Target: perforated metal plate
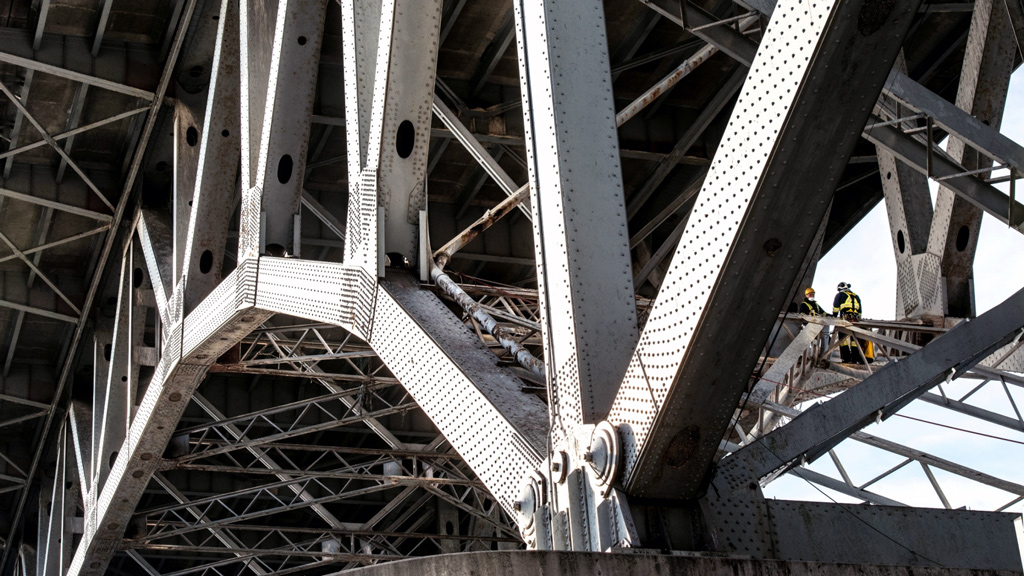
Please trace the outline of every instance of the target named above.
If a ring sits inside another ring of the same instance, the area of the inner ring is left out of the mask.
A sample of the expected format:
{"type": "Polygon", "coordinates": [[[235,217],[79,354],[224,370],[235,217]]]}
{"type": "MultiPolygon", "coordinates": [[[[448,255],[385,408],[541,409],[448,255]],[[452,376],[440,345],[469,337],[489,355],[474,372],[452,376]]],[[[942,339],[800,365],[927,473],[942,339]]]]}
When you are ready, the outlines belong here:
{"type": "Polygon", "coordinates": [[[538,467],[546,454],[548,420],[546,408],[536,397],[522,392],[519,380],[506,370],[497,367],[494,355],[432,294],[418,290],[414,285],[396,282],[384,282],[378,292],[375,321],[369,342],[394,375],[398,378],[465,461],[469,464],[508,513],[515,514],[512,507],[524,478],[538,467]]]}
{"type": "Polygon", "coordinates": [[[653,308],[609,418],[613,422],[625,424],[631,429],[632,442],[626,441],[625,468],[628,472],[636,465],[639,447],[643,445],[686,353],[689,342],[703,315],[704,308],[737,235],[785,119],[794,103],[818,37],[827,22],[833,3],[825,2],[806,5],[791,2],[777,8],[740,95],[730,122],[680,241],[670,269],[653,308]]]}
{"type": "Polygon", "coordinates": [[[698,493],[757,357],[757,345],[766,341],[801,267],[838,181],[900,47],[916,8],[916,3],[885,4],[888,11],[880,17],[872,12],[877,6],[864,2],[781,2],[775,10],[671,264],[609,419],[619,424],[625,447],[625,487],[632,495],[685,497],[698,493]],[[852,55],[873,54],[867,65],[852,55]]]}
{"type": "Polygon", "coordinates": [[[376,288],[375,279],[361,267],[332,263],[291,259],[262,257],[260,261],[259,274],[259,289],[256,294],[256,306],[261,309],[339,325],[365,338],[369,335],[372,322],[376,288]]]}

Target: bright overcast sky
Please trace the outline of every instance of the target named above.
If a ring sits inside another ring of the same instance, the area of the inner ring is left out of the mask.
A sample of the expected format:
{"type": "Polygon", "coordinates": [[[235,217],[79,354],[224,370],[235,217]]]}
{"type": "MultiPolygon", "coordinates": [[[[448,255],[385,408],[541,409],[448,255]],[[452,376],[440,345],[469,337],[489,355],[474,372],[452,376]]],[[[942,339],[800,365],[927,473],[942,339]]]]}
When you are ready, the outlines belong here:
{"type": "MultiPolygon", "coordinates": [[[[869,425],[864,432],[899,442],[1012,482],[1021,482],[1024,476],[1024,434],[969,418],[916,401],[900,414],[1016,441],[1010,442],[962,432],[897,416],[879,425],[869,425]]],[[[874,210],[819,263],[814,282],[819,301],[829,310],[837,282],[848,281],[863,300],[866,318],[893,319],[895,315],[896,269],[884,203],[879,203],[874,210]]],[[[1012,231],[989,215],[984,215],[974,270],[977,313],[981,314],[1024,287],[1024,235],[1012,231]]],[[[910,505],[942,508],[943,504],[919,464],[913,463],[867,489],[910,505]]],[[[1010,495],[935,469],[935,474],[951,506],[993,511],[1014,498],[1010,495]]],[[[856,486],[901,463],[903,458],[848,440],[834,450],[856,486]]],[[[1012,77],[1001,131],[1016,142],[1024,144],[1024,75],[1019,71],[1012,77]]],[[[989,384],[970,398],[972,403],[1014,418],[1013,408],[1005,397],[1011,393],[1019,409],[1024,410],[1024,389],[1011,387],[1005,392],[999,383],[989,384]]],[[[767,496],[787,499],[827,501],[827,497],[802,480],[787,474],[764,489],[767,496]]],[[[830,457],[823,457],[809,467],[834,478],[841,478],[830,457]]],[[[947,395],[964,395],[979,382],[956,382],[946,388],[947,395]]],[[[824,489],[834,499],[841,502],[856,502],[849,498],[824,489]]],[[[1024,512],[1024,505],[1017,503],[1006,511],[1024,512]]]]}

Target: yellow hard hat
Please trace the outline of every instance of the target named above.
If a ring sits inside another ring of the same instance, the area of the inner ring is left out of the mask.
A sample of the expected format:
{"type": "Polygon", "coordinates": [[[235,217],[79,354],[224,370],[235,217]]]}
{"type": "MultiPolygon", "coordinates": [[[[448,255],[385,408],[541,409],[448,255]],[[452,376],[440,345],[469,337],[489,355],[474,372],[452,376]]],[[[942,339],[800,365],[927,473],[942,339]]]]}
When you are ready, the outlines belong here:
{"type": "Polygon", "coordinates": [[[815,290],[811,287],[809,287],[805,289],[805,296],[816,293],[815,292],[815,290]]]}

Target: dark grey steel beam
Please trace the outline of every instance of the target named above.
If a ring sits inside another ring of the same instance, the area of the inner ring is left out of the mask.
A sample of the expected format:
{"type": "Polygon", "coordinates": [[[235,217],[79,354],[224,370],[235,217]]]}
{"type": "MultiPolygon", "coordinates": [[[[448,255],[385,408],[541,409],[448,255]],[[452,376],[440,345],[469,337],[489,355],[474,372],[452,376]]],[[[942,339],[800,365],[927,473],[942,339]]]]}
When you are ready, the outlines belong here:
{"type": "Polygon", "coordinates": [[[788,26],[794,13],[772,21],[761,49],[765,60],[751,70],[695,208],[653,309],[609,418],[622,435],[625,446],[624,488],[632,496],[683,498],[695,496],[705,484],[715,454],[760,352],[752,343],[766,339],[810,249],[835,188],[870,111],[862,103],[876,101],[919,3],[901,3],[866,34],[857,27],[859,3],[837,2],[825,16],[804,5],[792,11],[800,13],[802,37],[788,26]],[[767,55],[780,55],[790,68],[783,72],[767,55]],[[820,118],[829,118],[836,130],[821,131],[820,118]],[[874,54],[869,64],[851,55],[874,54]],[[750,286],[759,286],[759,298],[750,299],[750,286]],[[797,182],[790,177],[795,172],[804,176],[797,182]],[[766,128],[749,132],[750,126],[766,128]]]}
{"type": "MultiPolygon", "coordinates": [[[[954,162],[938,150],[933,150],[930,163],[932,176],[942,178],[943,184],[973,206],[988,213],[1001,221],[1023,232],[1021,227],[1024,222],[1024,205],[1016,201],[1012,203],[1013,222],[1009,220],[1011,203],[1010,198],[1004,193],[973,175],[965,174],[966,168],[954,162]]],[[[923,173],[927,172],[929,164],[927,146],[892,126],[869,126],[864,133],[865,138],[877,145],[889,151],[903,162],[923,173]]]]}

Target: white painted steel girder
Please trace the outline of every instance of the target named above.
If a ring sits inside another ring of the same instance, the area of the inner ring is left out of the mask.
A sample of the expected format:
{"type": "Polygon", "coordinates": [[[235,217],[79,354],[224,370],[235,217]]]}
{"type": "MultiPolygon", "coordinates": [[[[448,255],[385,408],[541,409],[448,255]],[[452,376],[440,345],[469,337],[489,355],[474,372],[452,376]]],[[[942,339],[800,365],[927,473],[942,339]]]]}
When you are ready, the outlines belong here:
{"type": "Polygon", "coordinates": [[[380,162],[384,99],[386,92],[387,64],[390,60],[391,42],[394,13],[394,0],[343,0],[342,15],[344,50],[346,130],[349,193],[345,243],[345,258],[347,263],[361,266],[371,274],[382,277],[384,265],[381,224],[382,214],[379,215],[377,171],[380,162]]]}
{"type": "Polygon", "coordinates": [[[172,230],[166,212],[143,209],[140,214],[136,229],[147,271],[151,282],[158,314],[163,328],[172,325],[170,306],[174,285],[172,280],[173,244],[172,230]]]}
{"type": "Polygon", "coordinates": [[[540,466],[547,454],[548,424],[544,405],[537,397],[522,391],[520,382],[509,370],[497,367],[493,355],[457,317],[434,295],[423,291],[407,278],[383,282],[377,292],[373,329],[368,341],[391,371],[413,396],[419,405],[508,513],[512,515],[523,479],[540,466]],[[410,350],[424,351],[422,355],[410,354],[410,350]]]}
{"type": "Polygon", "coordinates": [[[276,3],[248,0],[240,7],[241,119],[242,208],[239,236],[239,260],[255,256],[273,244],[290,255],[298,255],[300,200],[311,122],[327,0],[280,0],[276,3]]]}
{"type": "MultiPolygon", "coordinates": [[[[379,35],[381,31],[382,0],[341,0],[345,86],[345,100],[348,177],[350,188],[354,186],[367,163],[375,87],[379,35]]],[[[387,46],[390,51],[390,27],[384,30],[387,46]]],[[[393,0],[389,0],[386,7],[393,11],[393,0]]],[[[374,152],[372,160],[375,165],[378,152],[374,152]]]]}
{"type": "Polygon", "coordinates": [[[346,119],[350,194],[346,253],[348,262],[362,265],[383,276],[383,252],[399,252],[414,265],[419,258],[419,215],[426,207],[425,181],[442,4],[440,0],[352,0],[341,3],[345,43],[346,119]]]}
{"type": "MultiPolygon", "coordinates": [[[[980,0],[975,3],[956,100],[956,106],[985,122],[996,131],[1000,126],[1011,72],[1016,55],[1016,44],[1005,4],[997,0],[980,0]]],[[[973,284],[973,264],[983,211],[957,195],[948,188],[940,187],[936,200],[928,251],[942,256],[942,275],[945,279],[947,315],[963,317],[975,315],[973,284]]],[[[947,146],[947,151],[951,157],[969,170],[986,167],[989,163],[968,150],[964,141],[959,138],[951,138],[947,146]]]]}
{"type": "Polygon", "coordinates": [[[758,355],[757,344],[764,341],[797,276],[840,175],[897,54],[918,2],[903,3],[879,14],[871,3],[852,1],[811,4],[792,1],[775,10],[718,151],[616,399],[609,420],[618,425],[625,445],[624,487],[632,496],[692,497],[703,487],[709,466],[758,355]]]}
{"type": "MultiPolygon", "coordinates": [[[[95,456],[96,466],[96,485],[102,490],[115,458],[124,441],[128,426],[129,417],[128,406],[128,386],[129,374],[133,367],[130,334],[134,316],[132,292],[133,272],[130,257],[125,257],[122,261],[117,302],[112,338],[109,345],[108,370],[105,380],[99,382],[102,392],[102,411],[98,414],[99,424],[95,456]]],[[[103,353],[106,357],[108,353],[105,345],[103,353]]]]}
{"type": "MultiPolygon", "coordinates": [[[[374,81],[378,85],[386,82],[383,101],[374,103],[372,127],[380,130],[379,163],[375,166],[378,170],[377,197],[379,207],[383,209],[384,227],[381,231],[385,253],[402,253],[414,267],[419,259],[418,241],[420,214],[427,206],[426,191],[427,156],[429,148],[442,4],[442,0],[394,0],[390,34],[391,45],[385,60],[382,46],[378,50],[378,70],[374,81]]],[[[386,14],[381,21],[382,30],[385,24],[386,14]]],[[[388,37],[382,33],[381,40],[388,37]]]]}
{"type": "Polygon", "coordinates": [[[375,278],[361,266],[265,257],[261,258],[256,306],[263,310],[292,315],[341,326],[367,342],[469,465],[510,515],[524,477],[538,468],[546,454],[548,424],[544,404],[534,396],[521,391],[521,382],[507,370],[498,368],[493,354],[433,294],[422,291],[411,279],[389,280],[378,286],[375,278]]]}
{"type": "Polygon", "coordinates": [[[199,133],[206,133],[203,120],[207,91],[196,94],[185,93],[175,101],[173,131],[173,187],[171,205],[173,220],[173,274],[172,281],[174,286],[180,285],[183,276],[186,259],[186,247],[188,234],[191,227],[191,219],[194,213],[193,200],[196,188],[199,152],[199,133]]]}
{"type": "Polygon", "coordinates": [[[102,574],[120,543],[125,528],[171,436],[192,392],[205,375],[207,368],[222,354],[271,315],[254,308],[258,264],[256,260],[244,260],[194,312],[170,329],[164,345],[162,357],[107,479],[97,499],[95,520],[89,519],[68,574],[102,574]]]}
{"type": "Polygon", "coordinates": [[[194,193],[191,198],[191,214],[184,253],[184,277],[177,289],[180,293],[176,299],[181,305],[174,320],[189,314],[221,281],[229,221],[235,206],[236,172],[240,157],[240,128],[239,23],[238,4],[231,1],[221,2],[213,61],[204,118],[192,144],[198,151],[194,193]]]}
{"type": "Polygon", "coordinates": [[[898,318],[920,317],[925,314],[935,316],[943,316],[939,278],[939,258],[927,254],[927,237],[932,217],[932,206],[926,176],[898,158],[883,146],[877,145],[876,150],[893,248],[897,266],[896,310],[898,318]],[[926,268],[922,268],[919,262],[927,259],[931,264],[926,268]]]}
{"type": "Polygon", "coordinates": [[[514,5],[532,209],[541,318],[552,417],[566,424],[596,423],[607,415],[637,339],[635,300],[630,255],[603,6],[599,0],[588,0],[568,3],[548,0],[515,0],[514,5]]]}

